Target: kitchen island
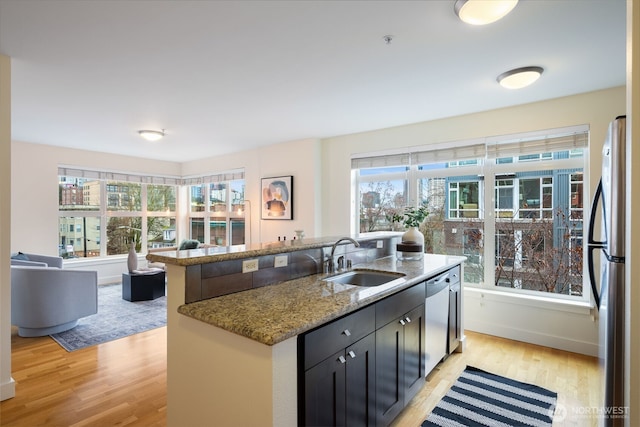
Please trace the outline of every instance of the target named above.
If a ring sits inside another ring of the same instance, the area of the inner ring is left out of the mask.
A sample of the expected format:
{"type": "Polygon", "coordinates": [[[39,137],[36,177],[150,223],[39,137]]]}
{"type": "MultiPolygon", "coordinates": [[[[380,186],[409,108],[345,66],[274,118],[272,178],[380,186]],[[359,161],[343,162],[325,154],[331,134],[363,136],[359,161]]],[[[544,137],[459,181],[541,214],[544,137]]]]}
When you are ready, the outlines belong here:
{"type": "MultiPolygon", "coordinates": [[[[308,249],[301,241],[291,244],[245,251],[216,249],[215,254],[209,249],[200,252],[155,254],[147,256],[150,260],[165,262],[168,275],[168,367],[167,425],[172,426],[195,425],[212,425],[221,426],[252,425],[294,426],[298,424],[298,336],[417,284],[462,262],[465,258],[439,255],[426,255],[423,261],[399,261],[391,256],[353,264],[353,269],[376,270],[400,273],[402,277],[388,284],[375,287],[362,287],[325,281],[329,274],[312,274],[196,302],[185,304],[185,291],[188,286],[187,269],[191,266],[239,259],[285,254],[308,249]]],[[[310,241],[309,246],[327,248],[327,242],[310,241]]]]}

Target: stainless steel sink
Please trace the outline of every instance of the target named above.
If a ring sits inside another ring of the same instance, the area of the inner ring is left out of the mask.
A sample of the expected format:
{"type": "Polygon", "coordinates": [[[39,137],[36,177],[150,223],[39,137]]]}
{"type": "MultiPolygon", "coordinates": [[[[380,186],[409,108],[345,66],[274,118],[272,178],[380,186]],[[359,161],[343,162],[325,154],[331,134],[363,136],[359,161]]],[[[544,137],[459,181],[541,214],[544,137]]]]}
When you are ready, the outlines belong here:
{"type": "Polygon", "coordinates": [[[405,275],[402,273],[389,272],[369,270],[352,270],[341,274],[323,279],[326,281],[343,284],[366,287],[373,287],[386,284],[398,279],[402,279],[405,275]]]}

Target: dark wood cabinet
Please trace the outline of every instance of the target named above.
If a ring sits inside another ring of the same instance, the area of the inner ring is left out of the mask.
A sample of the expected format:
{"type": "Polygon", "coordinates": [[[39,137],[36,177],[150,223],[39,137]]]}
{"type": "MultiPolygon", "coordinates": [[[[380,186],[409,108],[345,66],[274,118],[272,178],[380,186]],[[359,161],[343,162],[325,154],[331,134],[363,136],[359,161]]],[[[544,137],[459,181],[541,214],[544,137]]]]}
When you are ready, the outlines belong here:
{"type": "Polygon", "coordinates": [[[301,386],[304,392],[300,407],[304,409],[300,416],[300,424],[308,426],[375,426],[375,333],[375,309],[373,305],[336,320],[304,335],[300,343],[299,354],[303,354],[304,382],[301,386]]]}
{"type": "Polygon", "coordinates": [[[305,371],[305,410],[304,425],[311,426],[375,426],[375,334],[372,333],[342,351],[338,352],[311,368],[305,371]]]}
{"type": "MultiPolygon", "coordinates": [[[[424,302],[412,310],[390,322],[376,331],[376,412],[378,425],[389,425],[425,383],[425,363],[424,302]]],[[[424,286],[422,290],[424,296],[424,286]]]]}
{"type": "Polygon", "coordinates": [[[426,355],[425,304],[426,286],[423,282],[378,301],[371,305],[300,336],[298,341],[299,369],[299,425],[310,426],[388,426],[425,384],[426,355]]]}

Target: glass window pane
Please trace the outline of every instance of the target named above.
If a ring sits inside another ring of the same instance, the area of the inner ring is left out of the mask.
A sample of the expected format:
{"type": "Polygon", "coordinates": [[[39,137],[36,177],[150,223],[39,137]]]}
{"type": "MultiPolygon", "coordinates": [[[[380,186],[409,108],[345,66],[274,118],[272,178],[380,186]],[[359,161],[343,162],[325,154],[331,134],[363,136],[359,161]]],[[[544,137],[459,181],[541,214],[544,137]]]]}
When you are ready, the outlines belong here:
{"type": "Polygon", "coordinates": [[[245,200],[245,185],[244,180],[237,180],[229,182],[231,200],[230,201],[232,206],[231,209],[232,212],[244,212],[245,210],[244,204],[245,200]]]}
{"type": "Polygon", "coordinates": [[[392,230],[393,225],[386,218],[394,213],[399,213],[406,205],[406,180],[390,180],[388,181],[367,182],[360,184],[360,232],[366,232],[386,230],[392,230]]]}
{"type": "Polygon", "coordinates": [[[107,255],[115,255],[128,253],[131,243],[135,244],[136,252],[140,253],[141,249],[141,233],[142,217],[110,217],[107,222],[107,255]]]}
{"type": "Polygon", "coordinates": [[[483,215],[480,203],[481,181],[462,181],[463,177],[453,177],[451,178],[423,178],[418,180],[419,196],[418,203],[429,208],[429,214],[420,229],[425,237],[425,251],[434,253],[452,255],[463,255],[469,257],[465,263],[465,283],[484,283],[483,250],[483,215]],[[446,200],[445,194],[450,198],[446,200]]]}
{"type": "Polygon", "coordinates": [[[214,183],[210,185],[209,192],[209,196],[210,212],[227,212],[227,187],[226,183],[214,183]]]}
{"type": "Polygon", "coordinates": [[[96,217],[59,217],[59,237],[58,244],[59,256],[65,258],[95,257],[100,256],[100,218],[96,217]]]}
{"type": "Polygon", "coordinates": [[[160,185],[147,185],[147,210],[151,212],[175,212],[176,208],[176,186],[160,185]]]}
{"type": "Polygon", "coordinates": [[[245,244],[245,219],[231,219],[231,245],[241,245],[245,244]]]}
{"type": "Polygon", "coordinates": [[[141,184],[124,182],[112,182],[107,183],[106,187],[107,199],[107,211],[141,211],[141,184]]]}
{"type": "Polygon", "coordinates": [[[222,246],[226,246],[227,245],[226,241],[226,237],[227,225],[226,221],[210,221],[210,240],[211,244],[222,246]]]}
{"type": "Polygon", "coordinates": [[[190,218],[190,239],[197,240],[202,243],[204,243],[204,218],[190,218]]]}
{"type": "Polygon", "coordinates": [[[176,222],[175,217],[147,217],[147,244],[148,248],[160,248],[176,246],[176,222]]]}
{"type": "Polygon", "coordinates": [[[207,190],[207,185],[199,185],[195,186],[190,186],[190,212],[205,212],[205,197],[207,190]]]}
{"type": "Polygon", "coordinates": [[[544,215],[541,221],[522,221],[515,218],[510,220],[496,220],[495,284],[500,286],[526,290],[571,295],[582,295],[582,221],[571,221],[561,208],[548,211],[551,215],[544,215]]]}
{"type": "Polygon", "coordinates": [[[67,176],[59,176],[59,210],[70,211],[77,211],[81,210],[88,211],[99,211],[100,207],[100,181],[88,181],[83,178],[78,178],[67,176]]]}

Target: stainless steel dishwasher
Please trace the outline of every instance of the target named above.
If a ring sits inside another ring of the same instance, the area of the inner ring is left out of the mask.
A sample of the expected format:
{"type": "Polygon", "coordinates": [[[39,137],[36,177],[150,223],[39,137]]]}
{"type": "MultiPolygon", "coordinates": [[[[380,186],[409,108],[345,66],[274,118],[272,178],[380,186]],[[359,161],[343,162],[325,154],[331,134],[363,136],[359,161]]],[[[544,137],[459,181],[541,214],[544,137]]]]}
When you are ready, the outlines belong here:
{"type": "Polygon", "coordinates": [[[448,332],[449,304],[449,280],[450,270],[427,281],[426,286],[425,319],[426,349],[426,362],[425,375],[428,375],[433,369],[445,356],[447,352],[448,332]]]}

